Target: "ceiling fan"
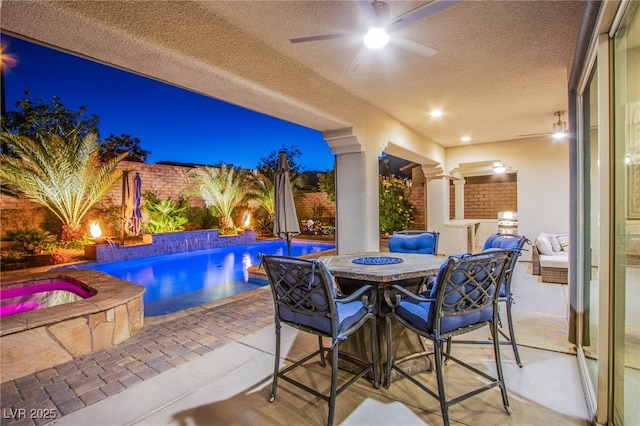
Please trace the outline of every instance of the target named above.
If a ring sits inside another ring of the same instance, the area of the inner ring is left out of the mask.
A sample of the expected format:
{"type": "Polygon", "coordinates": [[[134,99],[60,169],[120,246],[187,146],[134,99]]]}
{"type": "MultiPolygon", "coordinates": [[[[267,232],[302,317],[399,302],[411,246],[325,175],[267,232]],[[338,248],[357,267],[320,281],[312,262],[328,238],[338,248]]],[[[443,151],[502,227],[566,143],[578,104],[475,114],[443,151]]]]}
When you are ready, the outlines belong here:
{"type": "Polygon", "coordinates": [[[339,39],[359,36],[363,38],[363,45],[349,67],[347,72],[352,72],[357,69],[359,60],[365,48],[376,50],[382,49],[390,42],[395,43],[400,47],[426,57],[433,57],[438,51],[434,48],[396,33],[400,29],[463,1],[461,0],[434,0],[394,18],[390,18],[390,7],[386,2],[375,0],[371,2],[367,0],[354,0],[364,20],[364,30],[350,32],[302,37],[289,39],[291,43],[300,43],[318,41],[339,39]]]}
{"type": "Polygon", "coordinates": [[[566,122],[562,120],[562,116],[564,115],[565,111],[557,111],[553,114],[558,117],[557,121],[553,123],[553,128],[552,132],[539,133],[518,135],[518,137],[525,137],[540,136],[549,135],[556,139],[561,139],[567,136],[567,131],[566,122]]]}

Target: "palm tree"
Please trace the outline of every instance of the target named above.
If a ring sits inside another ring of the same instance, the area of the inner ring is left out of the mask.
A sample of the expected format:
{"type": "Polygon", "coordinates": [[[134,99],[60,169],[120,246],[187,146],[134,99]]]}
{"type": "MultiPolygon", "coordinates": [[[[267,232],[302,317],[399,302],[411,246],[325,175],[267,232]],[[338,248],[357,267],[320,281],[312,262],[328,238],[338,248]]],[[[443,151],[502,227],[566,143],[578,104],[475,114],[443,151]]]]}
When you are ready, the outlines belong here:
{"type": "Polygon", "coordinates": [[[0,180],[3,186],[6,184],[50,210],[62,223],[61,241],[71,241],[82,236],[81,221],[91,207],[105,195],[120,177],[115,167],[128,155],[126,153],[104,163],[99,162],[99,145],[93,133],[80,138],[76,131],[62,137],[56,134],[37,134],[32,138],[10,133],[2,132],[2,141],[8,143],[11,148],[12,156],[4,154],[0,155],[0,180]]]}
{"type": "Polygon", "coordinates": [[[265,210],[269,218],[273,220],[275,216],[275,188],[272,180],[261,173],[257,172],[254,176],[253,187],[254,188],[252,197],[258,204],[261,207],[265,210]]]}
{"type": "Polygon", "coordinates": [[[245,170],[239,170],[229,166],[223,165],[217,168],[209,167],[204,167],[191,175],[196,180],[198,193],[203,199],[207,207],[212,208],[215,213],[220,219],[220,225],[224,231],[236,228],[235,227],[232,216],[234,209],[239,205],[245,202],[250,192],[250,174],[245,170]]]}

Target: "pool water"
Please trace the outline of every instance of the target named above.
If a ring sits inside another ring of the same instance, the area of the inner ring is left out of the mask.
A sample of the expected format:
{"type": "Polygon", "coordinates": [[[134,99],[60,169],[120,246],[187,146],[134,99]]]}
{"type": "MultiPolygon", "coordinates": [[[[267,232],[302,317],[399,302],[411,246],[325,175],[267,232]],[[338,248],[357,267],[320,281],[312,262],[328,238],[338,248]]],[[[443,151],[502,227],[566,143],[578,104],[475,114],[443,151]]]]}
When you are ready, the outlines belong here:
{"type": "MultiPolygon", "coordinates": [[[[174,254],[103,264],[93,264],[87,267],[145,287],[144,302],[145,316],[156,316],[178,311],[235,295],[267,285],[266,281],[249,280],[248,268],[259,264],[258,254],[283,255],[287,254],[285,241],[273,241],[247,245],[226,247],[206,250],[174,254]]],[[[334,244],[293,241],[291,248],[291,256],[298,256],[328,250],[335,248],[334,244]]]]}

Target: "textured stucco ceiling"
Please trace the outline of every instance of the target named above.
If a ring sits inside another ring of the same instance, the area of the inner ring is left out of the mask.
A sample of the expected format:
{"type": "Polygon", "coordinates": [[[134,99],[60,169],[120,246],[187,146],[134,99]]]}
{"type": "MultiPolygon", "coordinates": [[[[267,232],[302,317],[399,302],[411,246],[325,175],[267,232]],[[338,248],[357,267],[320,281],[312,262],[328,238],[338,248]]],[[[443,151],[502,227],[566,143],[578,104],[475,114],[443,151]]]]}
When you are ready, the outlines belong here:
{"type": "MultiPolygon", "coordinates": [[[[471,135],[473,144],[515,139],[522,134],[551,132],[554,111],[567,109],[567,85],[585,2],[560,0],[464,1],[402,29],[401,34],[438,49],[438,54],[428,59],[393,45],[362,58],[356,72],[345,72],[360,48],[359,37],[292,45],[289,38],[349,31],[360,31],[360,12],[353,1],[124,1],[72,2],[3,0],[0,19],[4,31],[167,82],[322,131],[328,131],[368,123],[370,136],[383,127],[409,149],[417,139],[447,147],[460,145],[459,136],[471,135]],[[444,117],[432,120],[428,114],[432,108],[444,109],[444,117]]],[[[419,6],[425,2],[389,2],[393,17],[419,6]]]]}

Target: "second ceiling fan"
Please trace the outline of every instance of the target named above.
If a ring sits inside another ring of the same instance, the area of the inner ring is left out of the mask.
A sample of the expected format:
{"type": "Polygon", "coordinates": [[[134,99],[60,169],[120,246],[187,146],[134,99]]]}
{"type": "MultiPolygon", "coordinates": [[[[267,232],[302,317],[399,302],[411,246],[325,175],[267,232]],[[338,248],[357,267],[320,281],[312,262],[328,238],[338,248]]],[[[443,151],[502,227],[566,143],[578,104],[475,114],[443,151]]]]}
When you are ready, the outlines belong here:
{"type": "Polygon", "coordinates": [[[390,9],[388,4],[382,1],[375,0],[371,2],[364,0],[356,0],[355,2],[363,18],[365,26],[364,31],[359,31],[302,37],[289,39],[291,43],[299,43],[338,39],[359,36],[363,37],[363,45],[348,69],[350,73],[357,69],[359,59],[365,47],[374,50],[383,48],[390,42],[394,43],[403,48],[423,56],[430,57],[436,54],[437,49],[395,33],[400,29],[463,1],[461,0],[434,0],[394,18],[390,18],[390,9]]]}

